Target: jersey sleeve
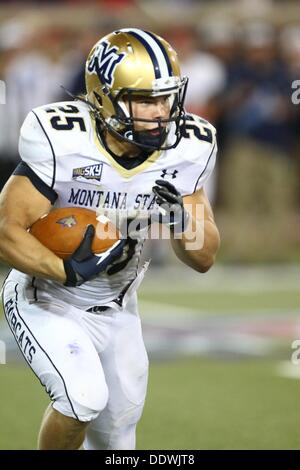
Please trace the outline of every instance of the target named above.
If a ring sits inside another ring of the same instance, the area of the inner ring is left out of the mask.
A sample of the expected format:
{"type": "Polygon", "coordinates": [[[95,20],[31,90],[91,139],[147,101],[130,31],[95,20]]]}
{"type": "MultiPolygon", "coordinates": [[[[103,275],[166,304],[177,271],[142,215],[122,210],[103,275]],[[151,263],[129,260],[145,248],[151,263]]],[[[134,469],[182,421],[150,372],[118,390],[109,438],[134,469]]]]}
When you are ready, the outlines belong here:
{"type": "Polygon", "coordinates": [[[37,115],[33,110],[27,116],[21,128],[19,142],[19,153],[21,158],[40,179],[49,187],[53,188],[55,181],[55,155],[50,140],[37,115]]]}
{"type": "Polygon", "coordinates": [[[210,150],[211,151],[207,153],[207,158],[204,167],[200,169],[200,172],[196,180],[193,190],[193,192],[195,192],[201,189],[209,178],[213,171],[215,166],[217,153],[217,144],[216,140],[215,140],[210,150]]]}
{"type": "Polygon", "coordinates": [[[216,129],[207,121],[195,115],[188,115],[185,126],[182,142],[177,151],[177,159],[176,164],[180,164],[176,175],[178,188],[183,196],[190,195],[201,189],[209,178],[212,173],[215,166],[217,152],[216,129]]]}
{"type": "Polygon", "coordinates": [[[53,204],[57,198],[57,194],[54,189],[55,179],[55,155],[50,140],[37,115],[33,110],[27,116],[22,126],[19,141],[19,153],[22,161],[17,167],[13,174],[28,177],[37,190],[41,193],[53,204]]]}

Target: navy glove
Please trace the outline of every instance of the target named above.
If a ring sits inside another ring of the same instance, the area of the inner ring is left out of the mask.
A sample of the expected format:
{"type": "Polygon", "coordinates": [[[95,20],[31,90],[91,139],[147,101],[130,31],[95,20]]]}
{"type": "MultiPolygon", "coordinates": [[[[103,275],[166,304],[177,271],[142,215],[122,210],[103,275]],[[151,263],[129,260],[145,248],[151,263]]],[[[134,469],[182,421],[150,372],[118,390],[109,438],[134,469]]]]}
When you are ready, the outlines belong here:
{"type": "Polygon", "coordinates": [[[165,224],[169,227],[172,232],[177,233],[183,233],[186,229],[188,224],[189,216],[188,212],[184,208],[183,201],[182,197],[180,193],[170,182],[162,180],[155,180],[156,185],[151,189],[156,196],[156,201],[160,208],[159,222],[165,224]]]}
{"type": "Polygon", "coordinates": [[[100,273],[105,271],[117,258],[121,257],[123,253],[123,249],[127,242],[126,239],[117,240],[112,247],[100,254],[93,254],[91,247],[95,233],[95,229],[93,225],[88,225],[82,241],[79,246],[71,256],[66,260],[64,260],[64,266],[66,274],[66,281],[64,285],[71,287],[75,287],[95,277],[100,273]]]}

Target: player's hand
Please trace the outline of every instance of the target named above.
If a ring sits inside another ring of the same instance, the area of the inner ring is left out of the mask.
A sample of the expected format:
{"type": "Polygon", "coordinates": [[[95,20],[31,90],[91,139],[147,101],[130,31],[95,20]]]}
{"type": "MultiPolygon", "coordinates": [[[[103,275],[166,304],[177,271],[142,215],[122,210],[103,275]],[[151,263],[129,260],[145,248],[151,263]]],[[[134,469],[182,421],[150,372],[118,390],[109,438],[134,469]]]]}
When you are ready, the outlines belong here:
{"type": "Polygon", "coordinates": [[[127,242],[126,239],[117,240],[112,247],[100,254],[93,254],[91,247],[95,233],[95,229],[93,225],[88,225],[82,241],[79,246],[67,260],[64,260],[64,266],[66,274],[66,281],[64,285],[71,287],[75,287],[95,277],[100,273],[105,271],[117,258],[121,257],[123,253],[123,249],[127,242]]]}
{"type": "Polygon", "coordinates": [[[160,212],[159,219],[158,221],[165,224],[171,228],[169,229],[176,233],[183,233],[186,229],[188,222],[189,218],[189,214],[184,208],[183,199],[179,191],[170,182],[162,180],[155,180],[156,185],[151,189],[156,196],[156,201],[159,206],[160,212]]]}

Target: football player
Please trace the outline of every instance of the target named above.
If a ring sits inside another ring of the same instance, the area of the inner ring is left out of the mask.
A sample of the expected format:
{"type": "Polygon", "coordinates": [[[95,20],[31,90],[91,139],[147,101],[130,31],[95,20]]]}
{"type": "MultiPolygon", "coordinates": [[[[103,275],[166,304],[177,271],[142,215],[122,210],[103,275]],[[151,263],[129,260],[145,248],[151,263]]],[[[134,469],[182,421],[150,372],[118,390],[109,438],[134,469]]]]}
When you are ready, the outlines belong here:
{"type": "Polygon", "coordinates": [[[202,186],[213,170],[217,148],[214,128],[204,119],[184,113],[184,99],[188,78],[181,77],[177,54],[165,40],[153,33],[131,28],[116,31],[99,40],[89,55],[86,64],[86,95],[67,102],[53,103],[33,109],[27,116],[21,129],[19,147],[21,162],[7,183],[1,195],[0,208],[0,258],[13,267],[5,282],[2,293],[5,316],[25,359],[45,388],[51,399],[42,422],[38,442],[39,449],[77,449],[83,444],[84,449],[135,449],[135,427],[141,416],[147,387],[148,360],[142,337],[136,292],[147,267],[139,269],[139,261],[146,230],[141,230],[136,238],[127,234],[107,252],[96,256],[90,251],[95,229],[89,225],[80,246],[68,260],[63,261],[45,247],[29,233],[28,228],[52,207],[85,207],[99,212],[128,213],[131,217],[143,211],[149,214],[148,226],[154,214],[159,222],[170,229],[170,240],[177,257],[196,271],[204,273],[213,265],[219,245],[219,236],[211,208],[202,186]]]}

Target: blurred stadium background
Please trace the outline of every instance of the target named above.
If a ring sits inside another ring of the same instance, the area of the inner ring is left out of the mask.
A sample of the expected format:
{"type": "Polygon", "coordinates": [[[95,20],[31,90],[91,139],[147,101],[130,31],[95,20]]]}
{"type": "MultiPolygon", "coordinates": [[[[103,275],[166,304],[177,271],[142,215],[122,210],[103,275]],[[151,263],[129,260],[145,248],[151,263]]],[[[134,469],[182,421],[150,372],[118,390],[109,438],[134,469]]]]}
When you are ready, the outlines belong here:
{"type": "MultiPolygon", "coordinates": [[[[19,127],[31,107],[68,98],[60,85],[76,93],[84,90],[83,64],[88,51],[98,38],[116,28],[130,26],[152,30],[167,38],[180,54],[183,74],[191,76],[186,108],[213,122],[218,131],[219,155],[215,174],[206,188],[213,206],[221,233],[222,245],[216,266],[203,276],[194,273],[176,260],[165,241],[148,243],[146,257],[152,257],[152,264],[140,292],[140,308],[144,326],[144,334],[151,361],[148,397],[143,417],[138,429],[138,449],[300,449],[300,439],[298,406],[300,387],[300,365],[292,362],[292,342],[300,338],[299,293],[300,231],[299,204],[300,142],[299,138],[300,106],[292,102],[292,83],[300,78],[300,5],[298,1],[255,0],[251,1],[143,0],[54,1],[18,2],[0,0],[0,79],[6,84],[6,101],[0,96],[0,188],[18,163],[17,150],[19,127]]],[[[0,321],[0,346],[6,349],[6,364],[0,364],[0,449],[33,449],[42,413],[48,400],[38,381],[24,364],[2,317],[0,321]]],[[[1,266],[1,279],[8,269],[1,266]]]]}

